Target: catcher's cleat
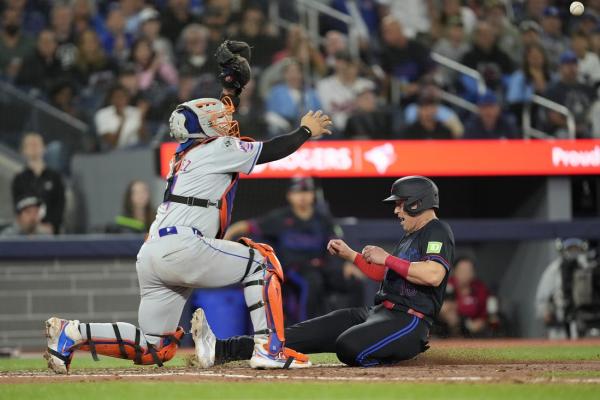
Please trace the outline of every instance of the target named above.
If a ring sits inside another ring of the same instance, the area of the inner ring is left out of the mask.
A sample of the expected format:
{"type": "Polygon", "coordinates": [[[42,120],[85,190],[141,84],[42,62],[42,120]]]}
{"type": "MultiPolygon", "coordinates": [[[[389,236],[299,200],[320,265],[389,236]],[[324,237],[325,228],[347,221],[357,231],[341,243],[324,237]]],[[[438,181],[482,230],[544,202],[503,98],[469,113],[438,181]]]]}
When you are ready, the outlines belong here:
{"type": "Polygon", "coordinates": [[[215,350],[216,338],[209,325],[204,312],[200,307],[194,313],[191,322],[191,331],[195,345],[195,352],[198,364],[201,368],[208,368],[213,366],[215,362],[215,350]]]}
{"type": "Polygon", "coordinates": [[[48,362],[48,367],[58,374],[68,374],[69,368],[73,354],[72,347],[84,341],[79,330],[79,320],[66,320],[55,317],[52,317],[45,322],[46,327],[47,347],[44,357],[48,362]]]}
{"type": "Polygon", "coordinates": [[[257,343],[255,345],[253,354],[250,360],[250,367],[257,369],[292,369],[307,368],[312,366],[312,364],[306,355],[285,347],[278,353],[274,355],[269,353],[267,344],[261,344],[257,343]]]}

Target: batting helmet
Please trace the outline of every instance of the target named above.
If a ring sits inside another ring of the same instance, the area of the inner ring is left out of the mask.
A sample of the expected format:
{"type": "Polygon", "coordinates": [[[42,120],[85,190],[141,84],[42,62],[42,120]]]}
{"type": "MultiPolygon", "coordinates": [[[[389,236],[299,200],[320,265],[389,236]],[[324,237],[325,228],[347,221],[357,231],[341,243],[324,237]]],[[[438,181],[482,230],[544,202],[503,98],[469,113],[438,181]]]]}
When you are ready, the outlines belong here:
{"type": "Polygon", "coordinates": [[[239,127],[237,121],[233,120],[232,115],[235,109],[230,99],[226,97],[222,100],[211,98],[203,98],[189,101],[178,105],[171,115],[169,122],[170,126],[170,135],[182,144],[191,138],[206,138],[216,136],[239,136],[239,127]]]}
{"type": "Polygon", "coordinates": [[[401,200],[405,200],[404,211],[411,216],[416,216],[428,209],[439,209],[439,194],[438,189],[434,182],[428,178],[421,176],[408,176],[396,180],[392,186],[390,196],[382,201],[389,203],[395,202],[401,200]]]}

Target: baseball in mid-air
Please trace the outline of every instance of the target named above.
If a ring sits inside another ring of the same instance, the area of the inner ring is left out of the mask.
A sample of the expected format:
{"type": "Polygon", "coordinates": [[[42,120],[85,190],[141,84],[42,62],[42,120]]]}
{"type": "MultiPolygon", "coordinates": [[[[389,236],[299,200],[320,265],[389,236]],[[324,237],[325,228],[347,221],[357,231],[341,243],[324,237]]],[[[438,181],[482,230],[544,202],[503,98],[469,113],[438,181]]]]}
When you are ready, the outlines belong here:
{"type": "Polygon", "coordinates": [[[575,16],[579,16],[583,14],[584,10],[584,4],[578,1],[575,1],[570,4],[570,13],[575,16]]]}

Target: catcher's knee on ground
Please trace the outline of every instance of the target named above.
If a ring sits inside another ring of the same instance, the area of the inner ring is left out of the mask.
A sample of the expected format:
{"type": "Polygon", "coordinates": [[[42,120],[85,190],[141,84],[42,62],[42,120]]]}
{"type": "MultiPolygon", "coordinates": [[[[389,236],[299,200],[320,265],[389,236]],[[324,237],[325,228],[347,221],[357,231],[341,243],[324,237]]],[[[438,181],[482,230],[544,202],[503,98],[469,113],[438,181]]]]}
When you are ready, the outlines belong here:
{"type": "Polygon", "coordinates": [[[175,332],[163,334],[146,334],[149,336],[160,337],[159,345],[153,345],[147,342],[141,333],[140,329],[130,324],[122,323],[113,323],[111,324],[81,324],[81,331],[84,341],[76,346],[77,350],[89,351],[94,359],[98,361],[97,354],[118,358],[133,360],[135,364],[146,365],[156,364],[161,367],[164,362],[171,360],[175,355],[181,339],[185,333],[180,326],[175,332]],[[113,334],[108,335],[107,330],[110,325],[113,334]]]}

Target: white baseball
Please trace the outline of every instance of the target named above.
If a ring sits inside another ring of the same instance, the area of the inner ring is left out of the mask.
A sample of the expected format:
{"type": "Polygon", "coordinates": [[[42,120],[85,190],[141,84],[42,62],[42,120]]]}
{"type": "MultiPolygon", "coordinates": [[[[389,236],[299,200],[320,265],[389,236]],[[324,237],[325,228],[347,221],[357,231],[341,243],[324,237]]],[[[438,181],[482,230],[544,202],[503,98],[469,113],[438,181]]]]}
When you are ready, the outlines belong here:
{"type": "Polygon", "coordinates": [[[575,16],[579,16],[583,14],[584,10],[584,6],[581,2],[577,1],[575,1],[570,4],[570,13],[575,16]]]}

